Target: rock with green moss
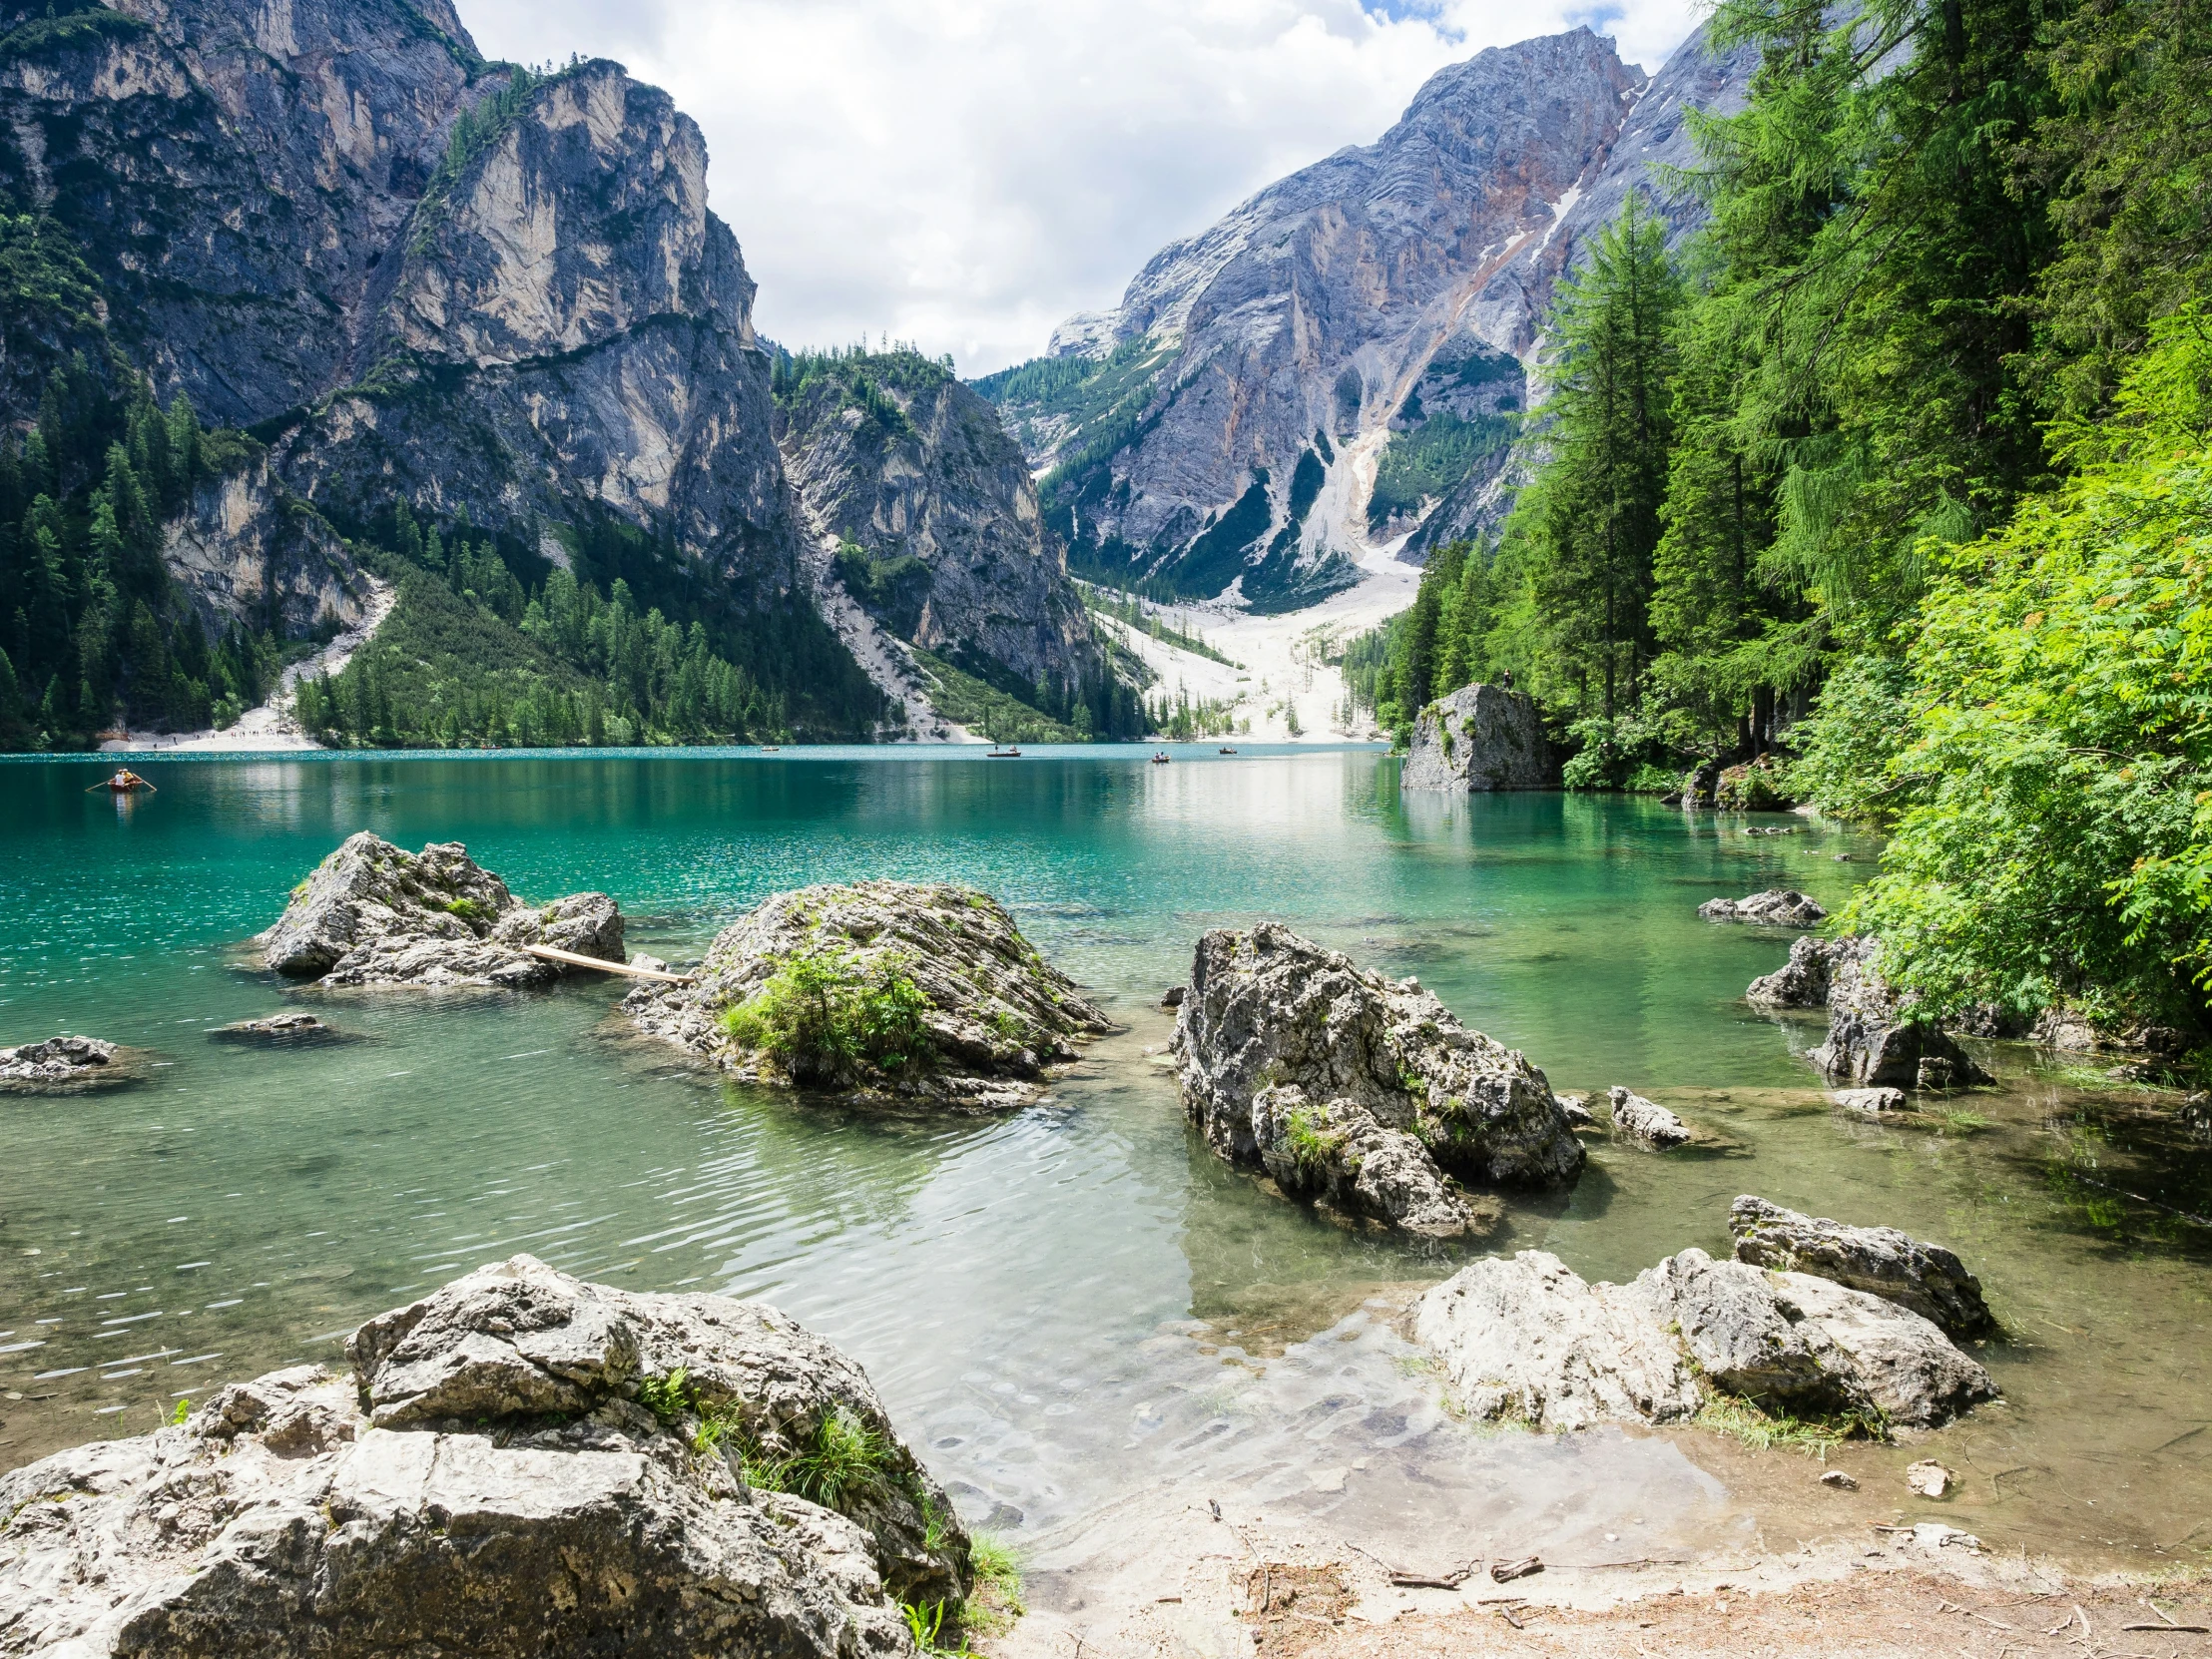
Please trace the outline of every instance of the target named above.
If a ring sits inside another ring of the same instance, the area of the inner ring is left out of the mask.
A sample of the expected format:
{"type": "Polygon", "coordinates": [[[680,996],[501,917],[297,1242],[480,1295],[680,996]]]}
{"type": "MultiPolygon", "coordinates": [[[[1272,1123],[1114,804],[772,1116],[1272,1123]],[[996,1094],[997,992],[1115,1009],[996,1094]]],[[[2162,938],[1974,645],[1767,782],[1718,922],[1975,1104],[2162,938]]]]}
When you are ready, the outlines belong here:
{"type": "Polygon", "coordinates": [[[1376,1134],[1399,1134],[1410,1146],[1389,1142],[1393,1166],[1416,1151],[1428,1167],[1418,1184],[1395,1184],[1402,1204],[1356,1203],[1357,1211],[1419,1232],[1440,1232],[1453,1182],[1474,1186],[1555,1186],[1576,1180],[1586,1157],[1543,1074],[1517,1052],[1462,1024],[1414,979],[1391,983],[1275,922],[1246,931],[1215,930],[1200,940],[1172,1044],[1187,1112],[1216,1152],[1231,1162],[1277,1170],[1300,1159],[1299,1123],[1327,1121],[1342,1138],[1320,1151],[1304,1146],[1305,1163],[1328,1165],[1285,1189],[1339,1201],[1360,1193],[1364,1170],[1351,1162],[1376,1134]],[[1298,1090],[1303,1103],[1297,1110],[1279,1109],[1286,1089],[1298,1090]]]}
{"type": "Polygon", "coordinates": [[[820,885],[773,896],[718,935],[689,985],[643,984],[623,1004],[639,1031],[708,1058],[741,1081],[796,1088],[861,1103],[931,1110],[997,1111],[1033,1102],[1057,1068],[1077,1058],[1076,1044],[1113,1029],[1109,1019],[1028,944],[1005,909],[985,894],[960,886],[870,881],[820,885]]]}
{"type": "Polygon", "coordinates": [[[396,1654],[467,1653],[475,1659],[574,1659],[610,1654],[779,1655],[786,1659],[914,1659],[902,1604],[941,1613],[940,1640],[957,1644],[974,1575],[968,1540],[944,1493],[900,1440],[857,1365],[772,1308],[710,1295],[646,1295],[586,1284],[523,1255],[480,1270],[359,1329],[347,1345],[350,1379],[307,1365],[225,1387],[181,1422],[140,1437],[87,1444],[0,1476],[0,1649],[94,1656],[249,1653],[279,1659],[389,1659],[396,1654]]]}
{"type": "Polygon", "coordinates": [[[616,902],[606,893],[578,893],[537,906],[516,898],[500,877],[474,862],[461,843],[433,843],[412,854],[365,830],[349,837],[295,888],[281,918],[254,941],[271,970],[329,986],[541,987],[577,969],[530,954],[527,946],[539,944],[619,963],[624,961],[624,922],[616,902]]]}

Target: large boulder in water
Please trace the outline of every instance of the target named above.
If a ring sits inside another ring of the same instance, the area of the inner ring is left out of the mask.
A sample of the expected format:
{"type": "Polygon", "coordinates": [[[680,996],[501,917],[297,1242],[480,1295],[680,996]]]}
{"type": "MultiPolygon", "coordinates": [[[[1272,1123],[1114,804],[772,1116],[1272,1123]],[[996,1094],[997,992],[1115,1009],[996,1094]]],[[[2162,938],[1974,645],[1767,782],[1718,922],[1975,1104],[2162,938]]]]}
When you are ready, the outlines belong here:
{"type": "Polygon", "coordinates": [[[1246,931],[1214,930],[1200,940],[1172,1044],[1186,1111],[1216,1153],[1234,1163],[1265,1166],[1292,1191],[1329,1199],[1356,1214],[1428,1233],[1451,1231],[1435,1201],[1452,1181],[1485,1186],[1558,1185],[1576,1179],[1586,1157],[1544,1076],[1520,1054],[1463,1025],[1415,980],[1389,982],[1275,922],[1246,931]],[[1383,1147],[1401,1164],[1408,1144],[1433,1164],[1436,1175],[1362,1188],[1365,1156],[1383,1147]]]}
{"type": "Polygon", "coordinates": [[[1058,1067],[1077,1058],[1076,1043],[1113,1030],[1111,1021],[1029,945],[1003,907],[982,892],[959,886],[869,881],[816,886],[775,895],[717,935],[690,985],[641,984],[623,1003],[638,1030],[711,1060],[741,1081],[791,1087],[870,1105],[936,1110],[998,1110],[1031,1103],[1058,1067]]]}
{"type": "Polygon", "coordinates": [[[472,861],[462,843],[432,843],[413,855],[365,830],[349,837],[294,889],[282,917],[255,940],[271,970],[330,986],[392,985],[538,987],[577,970],[527,953],[537,943],[618,963],[625,961],[623,917],[611,896],[595,892],[573,894],[539,907],[514,896],[500,877],[472,861]]]}
{"type": "Polygon", "coordinates": [[[1813,1218],[1747,1194],[1733,1201],[1729,1222],[1736,1260],[1761,1267],[1812,1275],[1891,1301],[1929,1319],[1953,1336],[1979,1336],[1996,1327],[1977,1280],[1947,1248],[1920,1241],[1895,1228],[1853,1226],[1823,1218],[1813,1218]]]}
{"type": "Polygon", "coordinates": [[[1520,1420],[1545,1431],[1577,1429],[1605,1420],[1672,1421],[1692,1417],[1713,1397],[1732,1395],[1796,1413],[1842,1413],[1916,1426],[1937,1425],[1996,1393],[1987,1373],[1927,1320],[1890,1302],[1809,1275],[1766,1271],[1690,1249],[1663,1261],[1628,1285],[1587,1284],[1554,1257],[1537,1251],[1476,1262],[1415,1301],[1414,1338],[1437,1357],[1461,1408],[1481,1420],[1520,1420]]]}
{"type": "Polygon", "coordinates": [[[473,1275],[356,1333],[350,1380],[304,1366],[225,1388],[179,1427],[75,1448],[0,1477],[0,1651],[77,1656],[250,1654],[344,1659],[468,1653],[474,1659],[569,1659],[646,1652],[812,1659],[909,1659],[914,1652],[898,1603],[943,1604],[953,1630],[970,1580],[967,1539],[941,1491],[898,1440],[858,1368],[770,1308],[708,1296],[649,1296],[586,1285],[521,1256],[473,1275]],[[817,1456],[827,1425],[845,1450],[846,1480],[829,1490],[817,1456]]]}
{"type": "Polygon", "coordinates": [[[1468,685],[1420,711],[1400,775],[1400,790],[1470,793],[1556,789],[1561,772],[1552,755],[1533,699],[1494,685],[1468,685]]]}

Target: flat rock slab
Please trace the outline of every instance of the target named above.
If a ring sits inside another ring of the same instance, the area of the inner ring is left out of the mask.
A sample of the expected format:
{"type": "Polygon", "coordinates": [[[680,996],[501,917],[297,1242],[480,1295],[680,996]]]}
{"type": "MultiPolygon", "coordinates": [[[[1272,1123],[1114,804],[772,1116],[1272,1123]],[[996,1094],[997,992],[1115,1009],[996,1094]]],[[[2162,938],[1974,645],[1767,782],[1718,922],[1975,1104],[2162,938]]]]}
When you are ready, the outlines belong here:
{"type": "Polygon", "coordinates": [[[340,1043],[360,1040],[357,1034],[332,1028],[312,1013],[292,1011],[257,1020],[243,1021],[213,1029],[208,1034],[211,1040],[225,1043],[261,1046],[306,1046],[340,1043]]]}
{"type": "Polygon", "coordinates": [[[1034,1102],[1057,1069],[1078,1058],[1077,1044],[1115,1029],[1109,1018],[1030,946],[1004,908],[986,894],[960,886],[873,881],[821,885],[775,895],[716,937],[690,986],[643,984],[622,1005],[637,1031],[706,1058],[741,1081],[786,1087],[864,1105],[931,1112],[1008,1110],[1034,1102]],[[852,1001],[902,983],[919,1041],[896,1053],[896,1065],[804,1040],[781,1047],[728,1020],[733,1010],[760,1008],[795,971],[816,975],[827,998],[852,1001]]]}
{"type": "Polygon", "coordinates": [[[0,1649],[86,1658],[247,1653],[296,1659],[389,1659],[396,1654],[467,1653],[474,1659],[577,1659],[613,1653],[776,1654],[792,1659],[912,1659],[900,1602],[947,1604],[950,1629],[971,1580],[967,1538],[943,1493],[897,1441],[857,1367],[769,1308],[712,1297],[650,1297],[586,1285],[520,1256],[373,1322],[353,1339],[354,1377],[303,1366],[224,1388],[178,1427],[75,1448],[0,1477],[0,1649]],[[839,1412],[874,1438],[873,1462],[829,1505],[744,1480],[733,1441],[702,1438],[702,1411],[714,1411],[761,1466],[808,1442],[826,1413],[839,1412]],[[647,1381],[674,1387],[675,1369],[691,1364],[681,1408],[665,1417],[639,1403],[647,1381]]]}
{"type": "Polygon", "coordinates": [[[18,1093],[69,1093],[141,1081],[145,1074],[143,1056],[112,1042],[81,1036],[60,1036],[0,1050],[0,1091],[18,1093]]]}
{"type": "Polygon", "coordinates": [[[1955,1336],[1978,1336],[1997,1329],[1978,1280],[1949,1249],[1920,1241],[1895,1228],[1855,1226],[1794,1212],[1749,1194],[1734,1200],[1729,1222],[1736,1260],[1766,1268],[1818,1276],[1906,1307],[1955,1336]]]}
{"type": "Polygon", "coordinates": [[[1740,899],[1717,898],[1700,905],[1698,913],[1702,918],[1713,921],[1738,922],[1803,928],[1816,925],[1827,917],[1826,908],[1809,895],[1795,889],[1769,889],[1740,899]]]}
{"type": "Polygon", "coordinates": [[[1275,922],[1246,931],[1217,929],[1201,938],[1171,1047],[1187,1114],[1218,1155],[1235,1164],[1265,1167],[1287,1193],[1417,1234],[1446,1237],[1476,1225],[1457,1187],[1544,1186],[1573,1182],[1586,1156],[1543,1075],[1520,1054],[1463,1025],[1414,979],[1391,983],[1275,922]]]}
{"type": "Polygon", "coordinates": [[[516,898],[501,878],[472,861],[461,843],[431,843],[414,855],[364,830],[349,837],[294,889],[282,917],[255,940],[270,970],[329,987],[370,986],[537,988],[552,984],[573,970],[527,952],[538,943],[615,962],[624,961],[623,919],[614,899],[603,893],[575,893],[540,906],[516,898]]]}
{"type": "Polygon", "coordinates": [[[1830,1097],[1838,1107],[1861,1115],[1877,1117],[1911,1111],[1911,1099],[1904,1090],[1893,1087],[1837,1090],[1830,1097]]]}
{"type": "Polygon", "coordinates": [[[1460,1407],[1478,1419],[1520,1421],[1544,1431],[1572,1430],[1608,1420],[1667,1422],[1691,1418],[1715,1395],[1736,1395],[1798,1412],[1855,1413],[1908,1425],[1938,1425],[1997,1391],[1987,1374],[1929,1321],[1890,1302],[1809,1275],[1768,1271],[1689,1250],[1663,1261],[1626,1286],[1585,1283],[1555,1257],[1538,1251],[1477,1262],[1417,1299],[1413,1311],[1414,1339],[1438,1358],[1460,1407]]]}

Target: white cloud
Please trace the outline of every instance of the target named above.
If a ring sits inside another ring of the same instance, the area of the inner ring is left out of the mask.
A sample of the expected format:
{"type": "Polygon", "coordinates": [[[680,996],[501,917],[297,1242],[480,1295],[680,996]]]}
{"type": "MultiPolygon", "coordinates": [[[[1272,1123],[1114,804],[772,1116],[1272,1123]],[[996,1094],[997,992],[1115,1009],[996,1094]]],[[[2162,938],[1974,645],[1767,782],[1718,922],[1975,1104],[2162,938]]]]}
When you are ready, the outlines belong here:
{"type": "Polygon", "coordinates": [[[1113,305],[1126,281],[1163,243],[1198,231],[1266,183],[1341,147],[1379,137],[1432,71],[1485,47],[1587,24],[1616,38],[1623,57],[1653,69],[1694,26],[1693,0],[461,0],[462,14],[486,54],[530,63],[580,52],[614,58],[669,92],[703,127],[711,149],[711,202],[737,233],[760,288],[759,326],[789,343],[835,343],[884,332],[954,356],[967,375],[1035,355],[1063,315],[1113,305]]]}

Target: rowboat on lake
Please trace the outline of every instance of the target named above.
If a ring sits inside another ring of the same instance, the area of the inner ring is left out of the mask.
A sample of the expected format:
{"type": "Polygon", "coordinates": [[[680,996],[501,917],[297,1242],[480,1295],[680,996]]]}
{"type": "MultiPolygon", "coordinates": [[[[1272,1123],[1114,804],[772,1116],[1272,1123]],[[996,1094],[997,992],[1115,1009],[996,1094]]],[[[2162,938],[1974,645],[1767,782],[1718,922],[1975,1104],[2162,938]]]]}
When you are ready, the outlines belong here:
{"type": "Polygon", "coordinates": [[[157,787],[125,767],[112,777],[90,787],[83,793],[93,793],[104,789],[114,794],[155,793],[157,787]]]}

